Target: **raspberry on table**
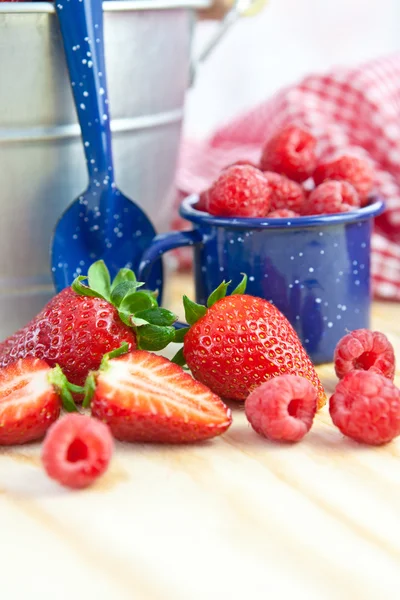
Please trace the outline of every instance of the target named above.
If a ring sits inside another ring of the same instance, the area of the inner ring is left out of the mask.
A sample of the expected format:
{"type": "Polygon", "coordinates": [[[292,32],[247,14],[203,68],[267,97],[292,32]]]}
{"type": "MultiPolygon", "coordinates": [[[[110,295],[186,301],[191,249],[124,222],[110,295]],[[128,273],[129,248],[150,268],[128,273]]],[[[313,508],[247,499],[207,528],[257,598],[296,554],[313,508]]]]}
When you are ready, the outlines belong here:
{"type": "Polygon", "coordinates": [[[269,184],[272,191],[271,197],[270,208],[271,211],[282,209],[288,209],[297,213],[301,213],[305,199],[305,194],[303,188],[297,183],[278,173],[268,171],[263,173],[269,184]]]}
{"type": "Polygon", "coordinates": [[[283,208],[280,209],[277,209],[268,213],[267,217],[270,218],[295,218],[301,216],[297,213],[289,209],[283,208]]]}
{"type": "Polygon", "coordinates": [[[271,190],[267,180],[259,170],[251,166],[239,165],[237,166],[232,166],[224,170],[208,191],[208,212],[213,215],[218,216],[241,217],[263,217],[269,212],[270,204],[271,190]]]}
{"type": "Polygon", "coordinates": [[[288,126],[280,131],[270,139],[264,145],[260,162],[260,169],[263,171],[273,171],[277,173],[282,174],[295,181],[302,182],[309,178],[313,173],[317,163],[316,150],[317,141],[308,131],[296,126],[288,126]]]}
{"type": "Polygon", "coordinates": [[[307,215],[328,214],[332,214],[351,211],[360,207],[360,202],[358,194],[352,185],[344,181],[326,181],[315,188],[309,195],[304,204],[303,214],[307,215]]]}
{"type": "Polygon", "coordinates": [[[366,160],[356,157],[345,155],[335,160],[318,165],[313,176],[315,183],[318,185],[327,180],[337,180],[346,181],[354,187],[358,194],[360,201],[360,205],[364,206],[368,203],[368,199],[373,189],[374,172],[371,166],[366,160]]]}
{"type": "Polygon", "coordinates": [[[359,329],[351,332],[346,335],[337,343],[334,354],[334,361],[336,374],[338,378],[342,378],[349,372],[353,370],[362,370],[374,372],[382,375],[389,379],[393,380],[395,373],[395,359],[394,348],[386,336],[382,332],[371,331],[367,329],[359,329]]]}
{"type": "Polygon", "coordinates": [[[342,433],[358,442],[373,445],[379,445],[389,442],[400,434],[400,391],[389,379],[375,372],[359,370],[355,370],[348,373],[340,381],[336,387],[334,394],[330,397],[329,409],[332,420],[342,433]]]}
{"type": "Polygon", "coordinates": [[[49,428],[42,447],[42,462],[49,477],[68,487],[77,489],[87,487],[107,470],[113,451],[113,438],[107,425],[96,419],[80,414],[72,413],[66,415],[57,421],[49,428]]]}
{"type": "Polygon", "coordinates": [[[277,376],[265,382],[251,392],[245,402],[245,414],[253,429],[259,434],[271,440],[293,442],[301,440],[310,429],[317,409],[317,394],[315,388],[308,379],[295,375],[286,374],[286,375],[277,376]]]}

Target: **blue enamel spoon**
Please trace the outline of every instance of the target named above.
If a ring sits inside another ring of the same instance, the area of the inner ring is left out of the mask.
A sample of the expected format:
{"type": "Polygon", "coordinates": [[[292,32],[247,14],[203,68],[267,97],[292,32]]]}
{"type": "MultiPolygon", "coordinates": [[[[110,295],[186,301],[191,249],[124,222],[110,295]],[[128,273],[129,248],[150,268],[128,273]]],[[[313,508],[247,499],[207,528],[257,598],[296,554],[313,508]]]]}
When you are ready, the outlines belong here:
{"type": "MultiPolygon", "coordinates": [[[[103,258],[112,277],[123,267],[137,270],[142,255],[155,235],[155,229],[147,216],[140,207],[118,190],[114,180],[110,119],[104,52],[102,0],[59,0],[55,5],[60,25],[75,104],[81,131],[89,178],[88,187],[67,209],[57,223],[52,241],[51,258],[53,278],[57,292],[70,285],[76,276],[87,273],[90,263],[103,258]]],[[[158,261],[146,280],[146,287],[153,290],[158,289],[161,297],[162,275],[162,262],[158,261]]]]}

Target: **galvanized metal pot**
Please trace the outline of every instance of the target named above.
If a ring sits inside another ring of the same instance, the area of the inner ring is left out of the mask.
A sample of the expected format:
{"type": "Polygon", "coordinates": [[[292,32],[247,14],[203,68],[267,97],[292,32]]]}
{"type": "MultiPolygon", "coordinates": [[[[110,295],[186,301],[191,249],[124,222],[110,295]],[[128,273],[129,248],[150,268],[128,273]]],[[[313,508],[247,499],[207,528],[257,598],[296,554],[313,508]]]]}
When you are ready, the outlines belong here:
{"type": "MultiPolygon", "coordinates": [[[[0,340],[23,325],[42,308],[53,293],[49,264],[49,246],[54,226],[61,213],[86,185],[86,172],[79,128],[77,123],[57,20],[53,6],[49,3],[0,4],[0,330],[0,340]]],[[[120,2],[104,2],[106,56],[112,113],[113,140],[117,181],[122,190],[146,210],[160,232],[166,229],[174,195],[174,177],[181,130],[184,96],[190,80],[191,44],[195,8],[207,6],[209,2],[200,0],[137,0],[120,2]]]]}

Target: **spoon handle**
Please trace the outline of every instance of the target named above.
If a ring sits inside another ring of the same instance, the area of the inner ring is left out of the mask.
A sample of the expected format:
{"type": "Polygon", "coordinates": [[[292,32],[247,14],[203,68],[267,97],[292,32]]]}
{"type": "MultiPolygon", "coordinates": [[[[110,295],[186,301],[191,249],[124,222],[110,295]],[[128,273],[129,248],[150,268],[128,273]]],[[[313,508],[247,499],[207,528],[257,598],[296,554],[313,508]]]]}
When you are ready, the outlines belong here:
{"type": "Polygon", "coordinates": [[[95,185],[113,182],[113,166],[109,108],[105,66],[103,17],[102,0],[59,0],[55,5],[63,38],[64,47],[76,109],[81,130],[89,177],[91,185],[95,185]]]}

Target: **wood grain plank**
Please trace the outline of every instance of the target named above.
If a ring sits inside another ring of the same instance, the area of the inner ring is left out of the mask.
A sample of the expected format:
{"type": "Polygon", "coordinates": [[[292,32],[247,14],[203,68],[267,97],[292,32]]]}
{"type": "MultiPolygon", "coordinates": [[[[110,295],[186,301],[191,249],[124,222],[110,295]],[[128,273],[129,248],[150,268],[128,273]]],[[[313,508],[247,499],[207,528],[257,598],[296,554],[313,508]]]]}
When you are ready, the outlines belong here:
{"type": "MultiPolygon", "coordinates": [[[[47,479],[40,465],[40,445],[0,450],[0,526],[4,543],[0,545],[0,556],[7,600],[19,598],[13,585],[21,561],[32,561],[29,575],[35,583],[35,569],[39,569],[39,556],[50,557],[41,597],[47,600],[58,587],[63,572],[67,574],[64,597],[108,599],[169,600],[265,599],[270,594],[279,600],[290,596],[310,600],[377,600],[397,597],[400,583],[400,440],[380,448],[367,448],[345,439],[333,426],[326,406],[319,414],[311,432],[300,444],[292,446],[271,443],[257,436],[247,423],[242,406],[233,406],[233,425],[223,437],[206,443],[183,447],[118,444],[110,472],[91,489],[77,493],[64,490],[47,479]],[[5,551],[10,544],[14,544],[11,552],[5,551]]],[[[380,302],[373,305],[373,327],[387,333],[400,356],[400,305],[380,302]]],[[[166,289],[165,304],[181,316],[181,294],[194,295],[190,276],[175,277],[166,289]]],[[[323,365],[317,369],[329,395],[337,382],[332,365],[323,365]]]]}

